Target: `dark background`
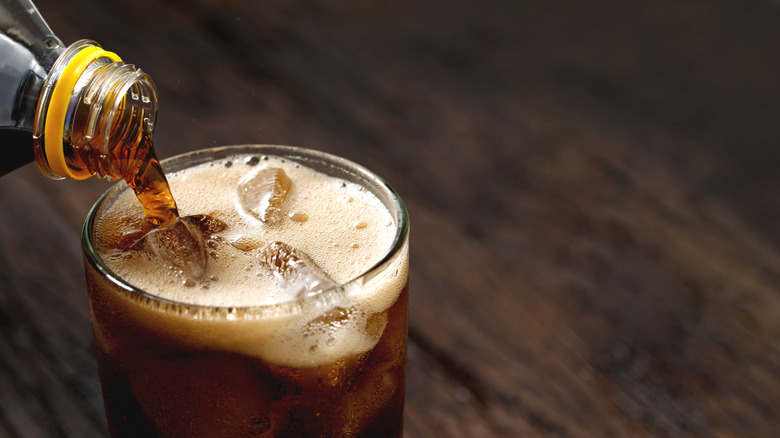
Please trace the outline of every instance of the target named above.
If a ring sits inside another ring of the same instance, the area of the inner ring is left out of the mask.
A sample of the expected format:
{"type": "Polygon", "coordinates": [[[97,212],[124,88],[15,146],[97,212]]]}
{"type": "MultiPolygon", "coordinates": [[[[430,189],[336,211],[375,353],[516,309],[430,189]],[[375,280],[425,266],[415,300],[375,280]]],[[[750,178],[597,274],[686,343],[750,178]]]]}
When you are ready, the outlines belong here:
{"type": "MultiPolygon", "coordinates": [[[[263,143],[307,146],[344,156],[381,173],[405,197],[412,219],[412,260],[406,437],[780,437],[780,227],[780,147],[780,2],[765,0],[641,0],[551,1],[487,0],[151,1],[38,0],[39,9],[65,44],[89,37],[148,72],[157,83],[161,103],[155,139],[160,157],[217,145],[263,143]]],[[[100,391],[94,362],[78,235],[86,213],[108,182],[47,181],[32,164],[0,179],[0,437],[104,437],[100,391]]]]}

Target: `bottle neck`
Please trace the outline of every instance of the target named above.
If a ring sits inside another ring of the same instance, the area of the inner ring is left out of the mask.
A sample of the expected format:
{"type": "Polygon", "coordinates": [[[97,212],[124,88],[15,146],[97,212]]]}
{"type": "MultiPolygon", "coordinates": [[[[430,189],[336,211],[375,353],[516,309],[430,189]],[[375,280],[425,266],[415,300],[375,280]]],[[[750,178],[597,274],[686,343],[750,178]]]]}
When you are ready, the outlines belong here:
{"type": "Polygon", "coordinates": [[[105,51],[92,41],[82,40],[68,47],[56,61],[44,82],[37,108],[33,132],[35,156],[40,169],[47,176],[57,179],[64,178],[85,179],[94,174],[112,179],[132,177],[147,157],[157,113],[157,95],[156,88],[150,77],[135,66],[123,63],[115,54],[105,51]]]}

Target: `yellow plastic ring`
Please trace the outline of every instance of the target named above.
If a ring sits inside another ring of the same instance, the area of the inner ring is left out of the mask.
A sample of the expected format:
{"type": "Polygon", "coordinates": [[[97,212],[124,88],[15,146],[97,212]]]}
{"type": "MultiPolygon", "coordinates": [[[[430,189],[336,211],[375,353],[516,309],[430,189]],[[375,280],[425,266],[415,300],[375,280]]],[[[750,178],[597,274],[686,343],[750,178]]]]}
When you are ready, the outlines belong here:
{"type": "Polygon", "coordinates": [[[93,46],[84,49],[74,55],[65,67],[56,83],[47,109],[44,133],[45,154],[51,170],[59,176],[80,180],[89,178],[92,174],[85,170],[75,171],[66,164],[63,148],[63,136],[65,119],[73,90],[78,80],[90,63],[100,58],[107,58],[116,62],[122,61],[116,54],[104,50],[99,47],[93,46]]]}

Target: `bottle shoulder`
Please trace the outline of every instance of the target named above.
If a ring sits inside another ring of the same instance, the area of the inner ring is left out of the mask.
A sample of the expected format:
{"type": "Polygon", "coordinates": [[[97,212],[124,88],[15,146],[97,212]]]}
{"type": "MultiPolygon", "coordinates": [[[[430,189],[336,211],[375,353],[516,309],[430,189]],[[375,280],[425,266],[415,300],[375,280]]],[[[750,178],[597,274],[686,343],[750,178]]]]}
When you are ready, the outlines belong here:
{"type": "Polygon", "coordinates": [[[33,53],[27,48],[5,35],[0,34],[0,57],[3,61],[0,65],[0,128],[8,127],[25,130],[32,132],[36,107],[39,93],[48,71],[38,61],[33,53]]]}

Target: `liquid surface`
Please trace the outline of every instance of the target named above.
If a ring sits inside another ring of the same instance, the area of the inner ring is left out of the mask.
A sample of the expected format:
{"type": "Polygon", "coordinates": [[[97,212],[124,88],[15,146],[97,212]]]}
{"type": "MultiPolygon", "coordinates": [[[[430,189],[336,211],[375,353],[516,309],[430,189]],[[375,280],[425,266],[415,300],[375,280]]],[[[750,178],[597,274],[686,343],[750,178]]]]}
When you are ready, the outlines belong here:
{"type": "MultiPolygon", "coordinates": [[[[289,279],[268,264],[268,251],[274,242],[281,242],[311,260],[302,264],[311,265],[329,281],[341,284],[367,271],[383,257],[392,245],[396,230],[394,221],[388,210],[372,193],[353,183],[330,177],[296,163],[273,157],[238,156],[215,163],[210,163],[168,175],[168,180],[182,216],[204,214],[221,225],[207,237],[208,261],[204,275],[197,282],[189,281],[179,269],[145,251],[126,251],[129,242],[147,229],[132,192],[126,191],[109,210],[103,213],[96,228],[97,247],[109,268],[135,286],[166,299],[199,305],[245,307],[289,301],[306,292],[300,285],[291,287],[289,279]],[[247,196],[246,189],[272,190],[275,183],[285,189],[279,202],[281,192],[257,197],[247,196]],[[279,169],[289,178],[289,187],[285,188],[285,182],[259,180],[262,175],[275,175],[279,169]],[[260,215],[256,208],[264,208],[260,215]]],[[[373,294],[379,307],[389,307],[402,287],[402,283],[373,294]]]]}

